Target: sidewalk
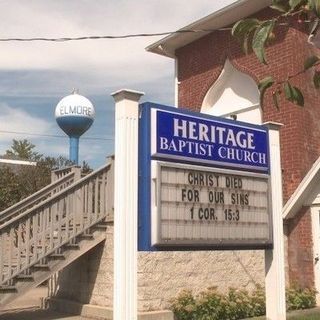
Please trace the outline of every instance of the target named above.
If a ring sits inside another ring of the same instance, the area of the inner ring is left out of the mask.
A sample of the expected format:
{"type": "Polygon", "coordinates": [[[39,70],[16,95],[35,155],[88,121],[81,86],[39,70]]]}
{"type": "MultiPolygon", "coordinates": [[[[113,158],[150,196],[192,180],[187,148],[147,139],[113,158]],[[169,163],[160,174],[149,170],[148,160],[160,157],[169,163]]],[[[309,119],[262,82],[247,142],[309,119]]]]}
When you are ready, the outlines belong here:
{"type": "MultiPolygon", "coordinates": [[[[4,311],[10,310],[20,309],[39,308],[41,304],[41,299],[47,296],[48,291],[47,287],[43,286],[39,286],[39,287],[33,289],[28,292],[24,295],[10,303],[6,305],[5,306],[4,311]]],[[[0,308],[0,315],[3,311],[0,308]]]]}
{"type": "Polygon", "coordinates": [[[88,320],[90,319],[79,316],[76,316],[68,314],[62,314],[54,311],[48,310],[44,310],[40,309],[41,298],[46,297],[47,295],[47,287],[40,287],[33,289],[29,292],[12,303],[7,304],[4,310],[0,310],[0,320],[88,320]]]}
{"type": "Polygon", "coordinates": [[[38,308],[32,308],[28,309],[21,309],[11,310],[3,312],[0,313],[0,320],[89,320],[88,318],[84,318],[80,316],[76,316],[68,314],[63,314],[48,310],[42,310],[38,308]]]}

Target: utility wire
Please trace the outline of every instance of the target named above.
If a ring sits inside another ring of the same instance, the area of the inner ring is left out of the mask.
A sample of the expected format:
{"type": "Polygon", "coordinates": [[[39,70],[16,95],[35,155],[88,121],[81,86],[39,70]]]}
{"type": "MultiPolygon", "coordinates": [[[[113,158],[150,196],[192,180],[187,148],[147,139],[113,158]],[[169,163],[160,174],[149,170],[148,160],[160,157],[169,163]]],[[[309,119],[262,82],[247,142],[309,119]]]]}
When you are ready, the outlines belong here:
{"type": "MultiPolygon", "coordinates": [[[[59,138],[66,138],[66,136],[62,135],[55,135],[45,134],[33,133],[14,131],[10,131],[0,130],[0,133],[13,134],[25,135],[34,136],[48,137],[59,138]]],[[[113,140],[113,138],[109,138],[93,137],[83,137],[80,139],[85,140],[105,140],[103,141],[113,140]]]]}
{"type": "MultiPolygon", "coordinates": [[[[221,27],[223,28],[211,29],[182,29],[174,31],[161,32],[155,33],[139,33],[135,34],[113,35],[92,36],[70,37],[62,37],[50,38],[42,37],[20,38],[0,38],[0,42],[14,42],[12,41],[25,42],[41,41],[52,42],[58,42],[77,41],[86,40],[115,39],[120,39],[133,38],[146,37],[165,36],[177,34],[192,33],[208,33],[216,31],[231,31],[233,27],[221,27]]],[[[298,15],[305,10],[299,10],[290,14],[291,16],[298,15]]],[[[282,17],[287,17],[287,14],[283,14],[276,17],[277,20],[282,17]]],[[[287,26],[289,22],[281,22],[277,25],[283,25],[287,26]]],[[[304,20],[303,23],[309,23],[313,21],[308,20],[304,20]]]]}
{"type": "Polygon", "coordinates": [[[43,37],[25,38],[0,38],[0,42],[11,42],[13,41],[26,42],[38,41],[57,42],[78,41],[83,40],[89,40],[112,39],[123,39],[130,38],[147,37],[164,36],[173,34],[194,33],[205,33],[210,32],[217,31],[231,30],[231,28],[221,28],[219,29],[187,29],[174,31],[155,33],[140,33],[136,34],[118,35],[113,35],[91,36],[72,37],[50,38],[43,37]]]}
{"type": "MultiPolygon", "coordinates": [[[[96,40],[111,39],[109,40],[118,39],[134,38],[145,37],[149,37],[164,36],[176,34],[193,33],[208,33],[216,31],[230,31],[233,29],[230,27],[224,27],[226,28],[210,29],[186,29],[173,31],[154,33],[139,33],[135,34],[115,35],[90,36],[72,37],[63,37],[49,38],[43,37],[21,38],[0,38],[0,42],[33,42],[37,41],[52,42],[64,42],[73,41],[92,40],[96,40]]],[[[285,22],[286,23],[279,23],[278,25],[286,26],[289,24],[285,22]]],[[[305,23],[310,23],[310,21],[306,20],[305,23]]]]}
{"type": "MultiPolygon", "coordinates": [[[[184,29],[173,31],[162,32],[156,33],[139,33],[135,34],[113,35],[90,36],[70,37],[56,37],[52,38],[42,37],[20,38],[0,38],[0,42],[33,42],[37,41],[54,42],[59,42],[78,41],[87,40],[120,39],[148,37],[165,36],[177,34],[194,33],[210,33],[216,31],[231,31],[233,27],[221,27],[223,28],[211,29],[184,29]]],[[[287,26],[289,24],[286,22],[282,22],[277,25],[287,26]]],[[[304,23],[310,23],[311,21],[305,19],[304,23]]]]}

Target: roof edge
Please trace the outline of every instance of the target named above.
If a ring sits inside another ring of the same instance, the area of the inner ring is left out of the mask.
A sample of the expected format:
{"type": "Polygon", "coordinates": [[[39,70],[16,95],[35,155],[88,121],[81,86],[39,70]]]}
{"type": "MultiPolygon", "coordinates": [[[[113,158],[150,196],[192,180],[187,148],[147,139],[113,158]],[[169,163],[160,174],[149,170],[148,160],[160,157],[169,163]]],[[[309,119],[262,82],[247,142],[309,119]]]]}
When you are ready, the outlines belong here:
{"type": "Polygon", "coordinates": [[[175,50],[188,44],[212,32],[217,29],[224,27],[256,12],[270,5],[272,0],[261,0],[252,2],[252,0],[239,0],[226,6],[182,28],[146,47],[146,51],[154,53],[171,58],[175,58],[175,50]],[[182,33],[188,30],[196,30],[198,31],[182,33]],[[229,19],[221,19],[221,21],[216,21],[225,16],[229,19]],[[237,12],[234,16],[229,12],[237,12]],[[208,26],[213,26],[209,28],[208,26]]]}

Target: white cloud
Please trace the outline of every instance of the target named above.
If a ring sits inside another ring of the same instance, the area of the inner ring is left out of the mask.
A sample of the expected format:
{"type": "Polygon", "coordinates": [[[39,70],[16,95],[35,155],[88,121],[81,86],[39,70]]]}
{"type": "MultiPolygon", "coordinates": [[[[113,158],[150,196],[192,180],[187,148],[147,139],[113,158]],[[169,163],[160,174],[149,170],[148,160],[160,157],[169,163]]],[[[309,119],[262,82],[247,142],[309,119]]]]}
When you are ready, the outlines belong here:
{"type": "MultiPolygon", "coordinates": [[[[32,116],[24,110],[20,109],[13,108],[7,105],[2,103],[0,106],[1,113],[0,114],[0,154],[10,147],[12,139],[30,139],[26,136],[14,132],[30,132],[40,134],[48,134],[52,128],[52,123],[49,122],[43,119],[32,116]]],[[[36,136],[32,136],[32,140],[37,140],[42,137],[36,136]]]]}
{"type": "MultiPolygon", "coordinates": [[[[31,1],[19,1],[19,5],[14,5],[15,1],[9,1],[1,3],[0,30],[5,30],[0,37],[55,37],[93,35],[114,35],[121,34],[159,32],[175,30],[201,17],[210,13],[225,3],[229,3],[233,0],[214,1],[210,0],[192,0],[186,3],[185,0],[146,0],[142,1],[116,0],[111,1],[99,0],[91,1],[87,0],[49,1],[35,0],[31,1]]],[[[67,79],[55,78],[55,83],[64,82],[68,86],[77,81],[84,84],[87,79],[89,88],[97,87],[97,83],[106,87],[112,84],[124,82],[139,82],[156,80],[160,74],[172,77],[173,68],[170,60],[145,52],[144,47],[160,38],[140,38],[116,40],[99,40],[62,43],[29,42],[1,42],[1,50],[0,69],[9,70],[29,70],[47,72],[57,71],[66,73],[67,79]]]]}
{"type": "MultiPolygon", "coordinates": [[[[61,43],[35,42],[0,42],[1,57],[0,66],[0,130],[61,134],[53,118],[52,110],[57,102],[74,88],[80,89],[80,93],[89,97],[106,96],[105,100],[99,99],[98,103],[101,110],[107,106],[100,119],[96,119],[96,124],[90,130],[90,135],[105,135],[111,133],[105,128],[112,127],[110,115],[106,116],[106,111],[113,108],[113,99],[107,96],[113,91],[125,87],[145,91],[146,95],[143,100],[151,100],[166,104],[173,104],[173,60],[144,51],[146,46],[158,40],[159,37],[116,40],[98,40],[61,43]]],[[[173,31],[209,14],[218,8],[231,3],[235,0],[110,0],[65,0],[53,1],[31,0],[1,0],[0,22],[1,38],[59,37],[95,35],[115,35],[173,31]]],[[[27,138],[35,144],[39,152],[49,155],[68,155],[68,139],[58,139],[4,134],[0,133],[0,155],[8,148],[13,138],[18,139],[27,138]]],[[[103,163],[106,155],[112,151],[112,142],[88,141],[82,139],[80,143],[80,159],[103,163]]]]}

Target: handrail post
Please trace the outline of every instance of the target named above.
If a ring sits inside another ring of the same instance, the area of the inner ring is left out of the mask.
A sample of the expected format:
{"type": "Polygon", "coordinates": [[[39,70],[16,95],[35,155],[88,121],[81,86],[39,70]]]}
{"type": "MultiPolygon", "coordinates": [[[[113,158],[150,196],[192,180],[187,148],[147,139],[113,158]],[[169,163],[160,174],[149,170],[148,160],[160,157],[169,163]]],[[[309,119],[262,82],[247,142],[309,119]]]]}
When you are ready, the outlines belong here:
{"type": "Polygon", "coordinates": [[[55,182],[57,179],[57,177],[54,171],[52,169],[51,172],[51,180],[50,178],[51,183],[55,182]]]}
{"type": "Polygon", "coordinates": [[[79,180],[81,177],[81,168],[82,167],[73,165],[74,166],[64,167],[66,168],[56,169],[51,171],[51,183],[52,183],[58,180],[64,176],[71,172],[74,172],[75,174],[75,181],[79,180]]]}
{"type": "Polygon", "coordinates": [[[114,220],[114,157],[111,158],[107,160],[111,163],[110,168],[107,173],[107,177],[106,196],[106,212],[107,220],[110,221],[114,220]]]}
{"type": "Polygon", "coordinates": [[[137,244],[138,184],[138,132],[139,106],[138,102],[143,93],[125,90],[121,90],[112,94],[116,104],[115,107],[115,166],[114,235],[114,287],[113,320],[137,320],[137,244]]]}
{"type": "Polygon", "coordinates": [[[79,166],[75,166],[71,168],[71,172],[74,172],[75,176],[74,174],[74,180],[75,182],[81,179],[81,167],[79,166]]]}

